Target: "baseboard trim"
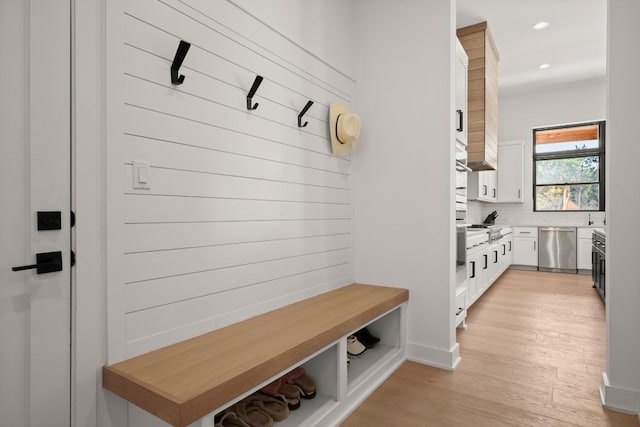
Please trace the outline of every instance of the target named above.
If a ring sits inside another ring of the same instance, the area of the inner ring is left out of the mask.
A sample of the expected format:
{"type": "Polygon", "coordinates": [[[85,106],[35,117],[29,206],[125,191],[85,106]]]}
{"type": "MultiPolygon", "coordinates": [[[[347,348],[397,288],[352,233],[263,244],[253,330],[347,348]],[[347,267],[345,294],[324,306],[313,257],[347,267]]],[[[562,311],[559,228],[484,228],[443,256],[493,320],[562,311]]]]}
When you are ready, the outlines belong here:
{"type": "Polygon", "coordinates": [[[638,391],[612,386],[609,381],[607,373],[603,371],[602,376],[602,383],[599,389],[602,406],[607,409],[630,414],[637,415],[640,421],[640,392],[638,391]]]}
{"type": "Polygon", "coordinates": [[[407,343],[407,359],[415,362],[450,371],[454,371],[460,363],[461,361],[459,350],[459,345],[457,342],[449,351],[414,343],[407,343]]]}
{"type": "Polygon", "coordinates": [[[533,266],[521,265],[513,264],[509,266],[509,269],[520,270],[537,271],[538,269],[538,267],[537,266],[533,266]]]}

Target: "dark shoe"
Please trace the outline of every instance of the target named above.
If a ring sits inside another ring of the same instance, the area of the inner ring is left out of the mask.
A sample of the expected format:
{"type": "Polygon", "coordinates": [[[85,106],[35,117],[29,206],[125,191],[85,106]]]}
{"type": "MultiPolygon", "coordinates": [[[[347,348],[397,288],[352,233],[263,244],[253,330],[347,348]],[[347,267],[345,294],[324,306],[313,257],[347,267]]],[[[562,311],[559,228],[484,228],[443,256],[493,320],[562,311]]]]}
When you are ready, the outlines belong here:
{"type": "Polygon", "coordinates": [[[303,367],[298,367],[283,376],[284,384],[291,384],[295,386],[299,389],[300,395],[303,399],[313,399],[316,395],[316,385],[313,379],[308,375],[303,367]]]}
{"type": "Polygon", "coordinates": [[[380,338],[371,335],[366,327],[358,331],[354,334],[357,338],[365,347],[369,349],[375,346],[379,341],[380,343],[380,338]]]}

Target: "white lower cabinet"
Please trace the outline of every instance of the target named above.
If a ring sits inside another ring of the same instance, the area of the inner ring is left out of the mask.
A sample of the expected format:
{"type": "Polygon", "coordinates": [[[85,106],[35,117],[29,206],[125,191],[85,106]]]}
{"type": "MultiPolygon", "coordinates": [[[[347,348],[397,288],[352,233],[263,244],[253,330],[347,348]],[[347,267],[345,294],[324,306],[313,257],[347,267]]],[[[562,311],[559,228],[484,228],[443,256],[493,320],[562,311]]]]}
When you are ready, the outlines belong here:
{"type": "Polygon", "coordinates": [[[592,238],[593,228],[577,228],[577,270],[585,270],[592,271],[592,238]]]}
{"type": "Polygon", "coordinates": [[[473,233],[467,240],[467,309],[491,286],[512,263],[513,255],[513,250],[512,231],[511,227],[503,227],[502,232],[503,237],[497,241],[489,243],[488,233],[473,233]]]}
{"type": "Polygon", "coordinates": [[[488,241],[488,234],[485,232],[476,232],[478,233],[468,234],[467,241],[467,309],[481,295],[485,288],[488,268],[488,256],[487,251],[489,246],[488,241]]]}
{"type": "Polygon", "coordinates": [[[513,264],[522,266],[537,267],[538,265],[538,232],[537,227],[513,227],[513,264]]]}
{"type": "Polygon", "coordinates": [[[512,240],[512,232],[511,228],[503,228],[502,232],[503,238],[498,241],[498,252],[500,268],[501,272],[508,268],[512,263],[513,259],[512,240]]]}
{"type": "Polygon", "coordinates": [[[494,243],[489,246],[488,255],[489,253],[488,280],[487,287],[496,280],[500,274],[499,255],[498,257],[499,251],[499,247],[498,243],[494,243]]]}
{"type": "Polygon", "coordinates": [[[472,304],[475,300],[479,293],[479,282],[480,268],[481,262],[480,264],[481,253],[478,251],[475,253],[467,256],[467,287],[468,305],[472,304]]]}

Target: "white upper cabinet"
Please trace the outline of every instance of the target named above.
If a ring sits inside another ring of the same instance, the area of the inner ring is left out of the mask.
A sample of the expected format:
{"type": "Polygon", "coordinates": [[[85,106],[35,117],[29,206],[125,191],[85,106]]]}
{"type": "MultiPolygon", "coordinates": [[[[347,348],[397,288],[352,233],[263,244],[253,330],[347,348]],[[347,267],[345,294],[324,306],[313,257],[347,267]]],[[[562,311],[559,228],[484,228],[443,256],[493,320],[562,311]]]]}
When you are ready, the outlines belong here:
{"type": "Polygon", "coordinates": [[[497,201],[500,203],[523,203],[523,161],[524,141],[510,141],[508,142],[501,142],[498,147],[498,157],[497,180],[498,196],[497,201]]]}
{"type": "Polygon", "coordinates": [[[455,112],[456,141],[465,146],[467,145],[467,125],[468,121],[467,117],[468,105],[467,107],[468,85],[468,57],[461,43],[456,38],[456,58],[455,81],[455,102],[456,114],[455,112]]]}
{"type": "Polygon", "coordinates": [[[478,172],[472,172],[468,174],[468,199],[494,203],[497,201],[498,187],[497,171],[480,171],[478,172]]]}

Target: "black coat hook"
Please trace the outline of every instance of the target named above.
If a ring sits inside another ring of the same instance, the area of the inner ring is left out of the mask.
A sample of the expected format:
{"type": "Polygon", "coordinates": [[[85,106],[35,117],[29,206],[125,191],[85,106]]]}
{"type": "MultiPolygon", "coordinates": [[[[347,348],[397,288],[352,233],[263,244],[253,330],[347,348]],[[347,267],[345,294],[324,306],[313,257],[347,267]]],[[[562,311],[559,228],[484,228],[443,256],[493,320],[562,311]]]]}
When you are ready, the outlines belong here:
{"type": "Polygon", "coordinates": [[[175,55],[171,68],[171,82],[175,85],[179,85],[183,83],[185,76],[183,75],[179,75],[179,70],[182,64],[191,45],[190,43],[181,40],[175,55]]]}
{"type": "Polygon", "coordinates": [[[304,115],[309,109],[313,104],[313,101],[308,101],[307,103],[298,116],[298,127],[305,127],[308,125],[308,121],[304,121],[306,122],[303,124],[302,123],[302,118],[304,115]]]}
{"type": "Polygon", "coordinates": [[[263,80],[263,76],[257,75],[249,92],[247,96],[247,109],[250,110],[254,110],[258,107],[259,103],[252,105],[252,99],[260,85],[263,80]]]}

